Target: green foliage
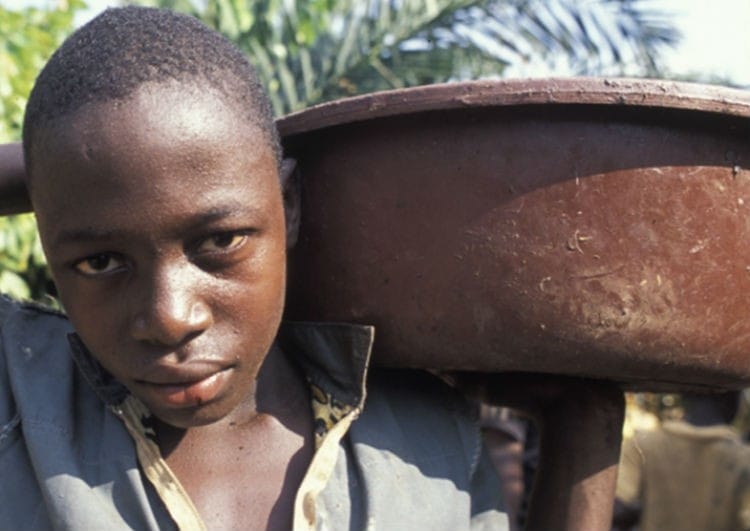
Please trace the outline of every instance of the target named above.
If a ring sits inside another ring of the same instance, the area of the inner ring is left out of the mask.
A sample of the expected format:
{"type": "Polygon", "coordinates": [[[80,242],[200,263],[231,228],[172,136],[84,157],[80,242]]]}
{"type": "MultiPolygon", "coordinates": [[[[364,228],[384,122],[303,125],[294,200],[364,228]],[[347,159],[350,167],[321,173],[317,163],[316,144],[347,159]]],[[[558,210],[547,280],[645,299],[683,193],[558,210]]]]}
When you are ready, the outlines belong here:
{"type": "MultiPolygon", "coordinates": [[[[0,72],[4,74],[0,78],[0,142],[20,141],[24,109],[28,96],[38,73],[49,57],[73,27],[73,18],[77,10],[85,7],[84,0],[58,0],[46,8],[29,8],[16,10],[0,7],[0,72]]],[[[20,298],[43,299],[49,284],[49,279],[33,216],[31,214],[0,218],[0,292],[20,298]]]]}
{"type": "Polygon", "coordinates": [[[463,79],[502,76],[508,66],[531,64],[553,65],[564,62],[572,74],[619,74],[626,70],[645,75],[657,72],[659,48],[674,43],[679,36],[664,16],[648,8],[648,0],[602,0],[587,2],[568,0],[132,0],[137,3],[171,8],[192,14],[229,37],[250,56],[265,83],[278,115],[324,101],[365,92],[463,79]]]}
{"type": "Polygon", "coordinates": [[[85,6],[84,0],[62,0],[54,3],[54,7],[46,8],[28,8],[14,11],[0,6],[0,70],[3,74],[0,78],[0,143],[19,140],[26,101],[37,75],[49,57],[72,29],[74,13],[85,6]]]}
{"type": "Polygon", "coordinates": [[[39,240],[35,220],[31,214],[10,217],[0,217],[0,292],[22,299],[34,298],[38,300],[43,299],[45,294],[48,280],[46,269],[46,264],[39,240]]]}

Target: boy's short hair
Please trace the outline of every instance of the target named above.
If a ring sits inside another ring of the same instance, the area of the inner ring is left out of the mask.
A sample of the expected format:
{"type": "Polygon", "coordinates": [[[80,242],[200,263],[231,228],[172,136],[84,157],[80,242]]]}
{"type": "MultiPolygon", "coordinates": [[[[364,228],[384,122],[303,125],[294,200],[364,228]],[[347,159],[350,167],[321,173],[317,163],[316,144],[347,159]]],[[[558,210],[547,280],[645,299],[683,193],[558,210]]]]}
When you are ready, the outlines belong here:
{"type": "Polygon", "coordinates": [[[237,111],[246,113],[245,119],[253,121],[266,136],[278,162],[281,158],[281,148],[270,104],[255,70],[237,47],[224,37],[192,17],[161,9],[131,6],[120,8],[108,9],[73,33],[53,55],[41,72],[29,97],[23,125],[23,142],[27,168],[31,167],[29,157],[36,132],[55,120],[73,113],[87,103],[124,99],[146,82],[194,81],[217,90],[231,102],[236,102],[237,111]]]}

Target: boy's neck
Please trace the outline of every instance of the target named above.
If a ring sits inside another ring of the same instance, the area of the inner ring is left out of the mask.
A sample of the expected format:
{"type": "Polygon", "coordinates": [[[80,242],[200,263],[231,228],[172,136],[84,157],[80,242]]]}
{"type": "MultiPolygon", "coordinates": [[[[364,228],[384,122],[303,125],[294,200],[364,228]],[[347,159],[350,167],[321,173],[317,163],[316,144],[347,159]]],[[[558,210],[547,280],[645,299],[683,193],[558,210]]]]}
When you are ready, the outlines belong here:
{"type": "Polygon", "coordinates": [[[201,515],[214,529],[242,529],[252,522],[265,529],[291,529],[295,496],[314,454],[314,427],[309,387],[302,373],[278,348],[272,348],[258,376],[255,388],[245,404],[217,423],[183,430],[163,425],[156,427],[157,437],[164,459],[177,477],[201,515]]]}
{"type": "Polygon", "coordinates": [[[263,424],[279,422],[293,431],[302,432],[311,422],[311,410],[309,388],[304,376],[298,367],[291,362],[286,354],[274,345],[262,364],[254,387],[243,402],[238,405],[229,415],[212,424],[185,429],[171,426],[157,420],[156,425],[157,438],[162,454],[166,457],[179,446],[186,444],[199,444],[203,441],[210,443],[216,441],[218,437],[226,438],[232,434],[248,433],[256,429],[263,429],[263,424]]]}

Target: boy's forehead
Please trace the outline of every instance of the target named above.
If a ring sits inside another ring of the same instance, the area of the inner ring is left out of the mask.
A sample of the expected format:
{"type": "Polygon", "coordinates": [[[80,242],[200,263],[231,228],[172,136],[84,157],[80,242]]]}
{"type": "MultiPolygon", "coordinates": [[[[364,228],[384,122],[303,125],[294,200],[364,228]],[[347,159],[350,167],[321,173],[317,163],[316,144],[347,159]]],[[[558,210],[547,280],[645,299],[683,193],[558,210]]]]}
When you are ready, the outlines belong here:
{"type": "Polygon", "coordinates": [[[275,168],[275,155],[262,130],[236,113],[227,99],[209,91],[192,91],[170,85],[146,86],[126,99],[90,104],[65,117],[43,130],[34,148],[30,192],[36,207],[57,209],[60,201],[41,191],[50,180],[70,182],[69,192],[75,193],[82,189],[96,189],[110,193],[125,192],[135,186],[151,186],[151,176],[163,173],[162,168],[168,168],[175,179],[193,182],[192,192],[198,194],[210,183],[253,180],[256,185],[260,183],[257,179],[267,179],[277,186],[277,174],[259,168],[275,168]]]}
{"type": "Polygon", "coordinates": [[[237,110],[237,104],[214,90],[176,83],[144,84],[127,98],[87,104],[73,113],[60,118],[40,131],[40,138],[31,154],[33,179],[47,172],[33,170],[58,166],[60,161],[71,157],[84,159],[90,162],[105,162],[114,157],[129,157],[135,161],[145,157],[171,156],[182,158],[185,164],[196,165],[207,164],[206,158],[232,158],[250,153],[259,158],[273,155],[273,150],[259,125],[247,119],[247,114],[237,110]]]}
{"type": "Polygon", "coordinates": [[[125,98],[93,103],[85,106],[61,120],[60,124],[79,139],[91,142],[98,139],[107,140],[127,138],[152,144],[171,141],[177,138],[195,138],[220,135],[225,142],[239,141],[253,129],[251,124],[242,118],[230,101],[214,91],[198,89],[189,85],[175,84],[145,84],[125,98]]]}

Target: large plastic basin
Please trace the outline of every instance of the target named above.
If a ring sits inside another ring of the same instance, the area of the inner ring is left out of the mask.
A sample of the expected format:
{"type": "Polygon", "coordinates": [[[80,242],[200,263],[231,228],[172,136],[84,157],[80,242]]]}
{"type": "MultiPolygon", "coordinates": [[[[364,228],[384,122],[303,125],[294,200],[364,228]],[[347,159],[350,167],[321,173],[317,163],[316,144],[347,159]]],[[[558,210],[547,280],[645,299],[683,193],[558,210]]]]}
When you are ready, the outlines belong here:
{"type": "Polygon", "coordinates": [[[612,379],[642,388],[709,386],[736,388],[750,384],[750,94],[718,87],[643,80],[570,79],[450,84],[375,94],[329,103],[284,118],[278,122],[286,152],[298,160],[303,181],[303,211],[300,239],[290,258],[287,318],[372,324],[376,327],[374,359],[379,365],[447,370],[544,372],[612,379]]]}

